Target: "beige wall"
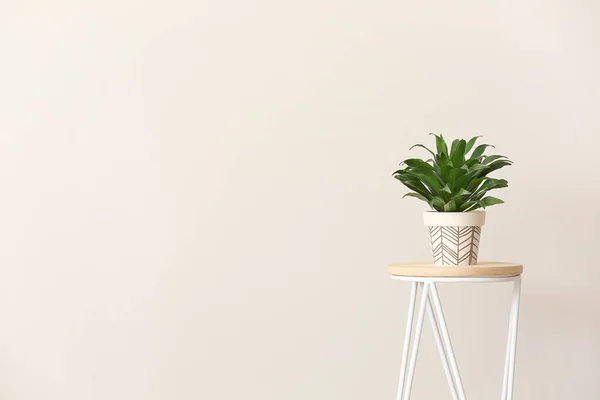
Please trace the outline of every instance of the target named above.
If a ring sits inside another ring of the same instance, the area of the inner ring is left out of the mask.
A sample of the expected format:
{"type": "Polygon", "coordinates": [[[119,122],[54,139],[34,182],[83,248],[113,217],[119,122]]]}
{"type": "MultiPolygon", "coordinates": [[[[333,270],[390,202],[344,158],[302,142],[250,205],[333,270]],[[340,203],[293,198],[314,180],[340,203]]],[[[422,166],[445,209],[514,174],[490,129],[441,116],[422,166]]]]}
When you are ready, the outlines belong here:
{"type": "MultiPolygon", "coordinates": [[[[599,156],[599,5],[592,1],[355,1],[333,0],[281,1],[7,1],[0,3],[0,396],[7,400],[267,399],[272,400],[394,399],[409,285],[387,279],[387,262],[429,258],[419,202],[399,199],[405,191],[389,176],[412,143],[431,140],[425,134],[433,130],[450,138],[480,134],[516,162],[505,174],[511,186],[499,194],[508,204],[490,209],[480,254],[485,259],[521,261],[526,265],[516,385],[518,400],[600,399],[600,302],[598,298],[599,156]]],[[[467,393],[472,400],[499,397],[510,293],[509,286],[462,286],[440,288],[467,393]]],[[[414,400],[450,398],[428,325],[416,374],[414,400]]]]}

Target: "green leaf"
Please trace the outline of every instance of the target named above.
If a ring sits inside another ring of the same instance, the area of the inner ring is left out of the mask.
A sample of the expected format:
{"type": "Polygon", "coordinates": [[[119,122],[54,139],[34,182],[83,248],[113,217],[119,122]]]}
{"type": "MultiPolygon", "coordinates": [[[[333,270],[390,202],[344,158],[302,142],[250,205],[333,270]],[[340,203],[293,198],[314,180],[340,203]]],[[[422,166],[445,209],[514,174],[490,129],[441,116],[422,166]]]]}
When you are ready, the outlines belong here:
{"type": "Polygon", "coordinates": [[[424,196],[418,193],[412,192],[408,192],[410,193],[406,193],[402,198],[409,197],[413,197],[429,203],[429,200],[424,196]]]}
{"type": "Polygon", "coordinates": [[[474,210],[470,207],[476,206],[476,208],[480,208],[479,207],[475,201],[468,201],[463,203],[458,207],[457,211],[462,212],[463,212],[474,210]]]}
{"type": "Polygon", "coordinates": [[[412,158],[414,159],[408,159],[403,161],[403,164],[405,164],[410,167],[428,167],[432,168],[432,166],[424,161],[420,159],[416,159],[412,158]]]}
{"type": "Polygon", "coordinates": [[[434,157],[435,157],[435,153],[431,150],[422,144],[415,144],[408,149],[411,150],[416,147],[420,147],[423,148],[429,152],[434,157]]]}
{"type": "Polygon", "coordinates": [[[459,140],[456,146],[455,147],[453,143],[453,148],[450,157],[452,163],[454,167],[461,167],[465,162],[465,154],[466,142],[463,140],[459,140]]]}
{"type": "Polygon", "coordinates": [[[492,197],[493,196],[488,196],[476,202],[478,203],[477,204],[484,208],[494,205],[504,203],[504,201],[498,198],[492,197]]]}
{"type": "Polygon", "coordinates": [[[434,135],[436,138],[436,147],[438,154],[443,154],[448,155],[448,150],[447,145],[442,135],[438,135],[433,133],[430,133],[430,135],[434,135]]]}
{"type": "Polygon", "coordinates": [[[478,138],[483,137],[481,136],[478,136],[474,137],[467,142],[465,150],[465,154],[467,154],[473,147],[478,138]]]}
{"type": "Polygon", "coordinates": [[[487,172],[488,174],[496,170],[505,167],[503,166],[507,166],[512,165],[512,161],[508,160],[496,160],[488,165],[489,169],[487,172]]]}
{"type": "Polygon", "coordinates": [[[427,189],[423,183],[405,172],[406,171],[402,171],[394,175],[394,178],[397,179],[410,189],[422,195],[428,199],[432,197],[431,192],[427,189]]]}
{"type": "Polygon", "coordinates": [[[452,192],[448,185],[447,184],[438,192],[439,196],[443,198],[445,202],[449,201],[450,200],[452,196],[452,192]]]}
{"type": "Polygon", "coordinates": [[[439,181],[435,172],[431,171],[430,173],[427,171],[417,170],[410,170],[406,171],[406,174],[414,179],[419,181],[428,186],[431,192],[436,192],[442,188],[442,183],[441,185],[439,181]]]}
{"type": "Polygon", "coordinates": [[[481,191],[483,191],[481,190],[488,191],[494,189],[503,188],[508,187],[508,183],[506,180],[502,179],[486,178],[486,179],[482,185],[476,190],[481,191]]]}
{"type": "Polygon", "coordinates": [[[475,149],[471,155],[471,158],[478,158],[482,155],[486,148],[491,147],[495,147],[490,144],[480,144],[479,146],[475,147],[475,149]]]}
{"type": "Polygon", "coordinates": [[[411,175],[417,179],[422,181],[434,190],[439,190],[442,186],[440,179],[438,174],[432,165],[418,159],[410,159],[403,162],[408,165],[406,169],[404,169],[403,173],[411,175]]]}
{"type": "Polygon", "coordinates": [[[478,158],[471,158],[467,160],[466,159],[465,165],[469,168],[470,168],[474,165],[480,162],[478,158]]]}
{"type": "Polygon", "coordinates": [[[442,170],[445,166],[449,166],[453,165],[451,164],[449,156],[443,153],[436,155],[436,162],[437,164],[439,169],[442,170]]]}
{"type": "Polygon", "coordinates": [[[428,170],[433,172],[434,170],[433,166],[427,162],[420,159],[408,159],[403,162],[409,167],[412,168],[416,168],[428,170]]]}
{"type": "Polygon", "coordinates": [[[448,164],[441,167],[440,176],[442,181],[444,182],[448,182],[450,179],[450,174],[453,170],[452,166],[448,164]]]}
{"type": "Polygon", "coordinates": [[[443,211],[445,204],[444,200],[440,197],[436,196],[437,197],[433,197],[429,204],[430,204],[430,206],[438,211],[443,211]]]}
{"type": "Polygon", "coordinates": [[[475,192],[476,190],[481,184],[485,179],[489,179],[490,178],[482,177],[481,178],[477,178],[470,180],[467,186],[467,190],[472,191],[470,192],[475,192]]]}
{"type": "Polygon", "coordinates": [[[463,188],[467,188],[470,179],[469,175],[464,175],[459,177],[458,177],[454,183],[454,187],[453,191],[456,192],[456,190],[463,188]]]}
{"type": "Polygon", "coordinates": [[[502,155],[492,155],[484,157],[483,164],[489,164],[494,161],[500,159],[507,159],[507,157],[502,155]]]}
{"type": "Polygon", "coordinates": [[[446,184],[441,190],[441,191],[446,192],[450,194],[452,194],[452,192],[448,185],[446,184]]]}
{"type": "Polygon", "coordinates": [[[452,156],[452,155],[455,151],[457,147],[460,142],[460,140],[458,139],[454,139],[456,140],[453,140],[450,148],[450,152],[449,155],[452,156]]]}
{"type": "Polygon", "coordinates": [[[451,180],[455,180],[458,177],[462,176],[468,173],[468,170],[463,169],[465,168],[459,167],[461,168],[452,168],[448,174],[448,180],[453,181],[451,180]]]}
{"type": "Polygon", "coordinates": [[[453,168],[448,175],[447,183],[449,181],[449,185],[453,192],[456,192],[468,182],[469,178],[465,169],[461,168],[453,168]]]}
{"type": "Polygon", "coordinates": [[[489,169],[489,166],[481,164],[474,164],[473,166],[469,168],[469,175],[472,179],[482,177],[486,175],[489,169]]]}
{"type": "Polygon", "coordinates": [[[503,179],[496,179],[488,177],[474,179],[472,182],[477,181],[477,186],[472,190],[472,195],[467,199],[470,201],[477,201],[481,199],[489,190],[507,187],[509,183],[503,179]]]}
{"type": "Polygon", "coordinates": [[[457,206],[461,205],[463,201],[467,196],[471,195],[471,192],[463,188],[461,188],[457,194],[452,197],[452,201],[453,200],[456,202],[457,206]]]}
{"type": "Polygon", "coordinates": [[[455,212],[456,210],[456,202],[453,200],[451,200],[445,204],[444,207],[444,212],[455,212]]]}
{"type": "Polygon", "coordinates": [[[495,147],[495,146],[487,144],[482,144],[475,148],[475,149],[471,155],[470,157],[471,159],[480,157],[484,152],[487,147],[495,147]]]}

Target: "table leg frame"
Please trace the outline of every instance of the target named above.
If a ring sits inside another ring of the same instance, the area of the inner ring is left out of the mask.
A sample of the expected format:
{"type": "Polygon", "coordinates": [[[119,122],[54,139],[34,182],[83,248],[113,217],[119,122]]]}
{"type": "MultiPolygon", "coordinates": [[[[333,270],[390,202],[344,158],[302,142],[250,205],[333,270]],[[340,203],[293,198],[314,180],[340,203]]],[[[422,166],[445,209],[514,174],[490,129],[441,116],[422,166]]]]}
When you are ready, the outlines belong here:
{"type": "MultiPolygon", "coordinates": [[[[435,281],[413,281],[411,290],[401,364],[397,396],[397,400],[410,400],[412,385],[425,315],[426,311],[433,329],[436,343],[444,369],[453,400],[466,400],[463,384],[446,323],[435,281]],[[419,290],[421,290],[421,294],[414,335],[413,330],[416,301],[419,290]]],[[[518,277],[514,279],[513,297],[509,322],[509,328],[501,400],[513,400],[516,351],[521,284],[521,279],[518,277]]]]}

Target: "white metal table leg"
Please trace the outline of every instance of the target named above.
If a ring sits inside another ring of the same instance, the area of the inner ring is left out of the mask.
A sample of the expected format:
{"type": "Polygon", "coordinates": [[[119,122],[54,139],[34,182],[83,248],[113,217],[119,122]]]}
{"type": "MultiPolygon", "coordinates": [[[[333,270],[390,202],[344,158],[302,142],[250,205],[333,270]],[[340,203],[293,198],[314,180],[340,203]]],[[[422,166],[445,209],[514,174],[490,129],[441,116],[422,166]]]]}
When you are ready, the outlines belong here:
{"type": "Polygon", "coordinates": [[[518,321],[520,300],[521,282],[521,278],[514,281],[513,297],[510,316],[508,341],[503,387],[502,400],[512,400],[514,388],[514,378],[516,354],[516,350],[518,329],[518,321]]]}
{"type": "MultiPolygon", "coordinates": [[[[424,277],[418,277],[413,282],[411,292],[398,388],[397,400],[410,400],[412,386],[424,320],[424,314],[427,312],[433,329],[437,347],[441,357],[445,373],[451,392],[453,400],[466,400],[464,389],[445,319],[439,295],[436,286],[436,282],[462,282],[456,278],[442,278],[438,277],[431,279],[424,277]],[[417,295],[420,286],[422,290],[414,335],[413,326],[417,295]]],[[[521,276],[511,276],[510,277],[488,278],[470,278],[468,282],[503,282],[510,281],[514,282],[513,296],[509,321],[507,344],[501,400],[513,400],[515,365],[517,341],[521,286],[521,276]]]]}
{"type": "Polygon", "coordinates": [[[435,283],[430,283],[431,291],[435,309],[441,330],[442,336],[449,361],[460,400],[464,400],[466,399],[462,382],[453,349],[447,328],[440,300],[435,283]]]}
{"type": "Polygon", "coordinates": [[[404,385],[405,380],[407,363],[408,359],[408,352],[410,344],[412,331],[416,299],[418,286],[421,285],[417,282],[413,282],[410,296],[407,321],[404,342],[401,363],[399,382],[397,396],[397,400],[402,400],[402,393],[404,385]]]}
{"type": "Polygon", "coordinates": [[[435,340],[442,360],[444,370],[451,392],[453,400],[458,400],[455,384],[449,367],[447,354],[441,339],[440,334],[438,323],[433,311],[431,301],[431,295],[428,297],[427,310],[429,317],[434,333],[435,340]]]}
{"type": "MultiPolygon", "coordinates": [[[[505,355],[504,373],[503,378],[502,391],[501,400],[506,400],[507,393],[508,389],[508,378],[510,359],[510,354],[512,339],[512,316],[509,316],[509,326],[507,338],[507,343],[505,355]]],[[[512,310],[511,313],[512,315],[512,310]]]]}
{"type": "Polygon", "coordinates": [[[512,320],[513,322],[512,313],[513,313],[512,308],[512,303],[511,308],[509,315],[509,325],[507,337],[507,343],[505,355],[504,373],[503,378],[502,391],[501,400],[506,400],[507,396],[508,388],[508,378],[510,361],[510,357],[512,342],[512,320]]]}
{"type": "Polygon", "coordinates": [[[403,400],[409,400],[410,395],[418,351],[422,331],[424,316],[428,299],[429,285],[427,284],[422,284],[422,290],[419,309],[415,331],[415,335],[414,337],[407,377],[403,400]]]}

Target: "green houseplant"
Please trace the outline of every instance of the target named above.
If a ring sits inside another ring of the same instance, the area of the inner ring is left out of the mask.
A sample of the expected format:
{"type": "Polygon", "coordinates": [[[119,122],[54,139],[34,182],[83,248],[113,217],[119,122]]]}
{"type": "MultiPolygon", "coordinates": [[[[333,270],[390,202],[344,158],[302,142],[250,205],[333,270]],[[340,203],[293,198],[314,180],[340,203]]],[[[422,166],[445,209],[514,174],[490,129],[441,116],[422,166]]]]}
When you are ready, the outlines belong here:
{"type": "Polygon", "coordinates": [[[405,159],[401,164],[401,168],[393,173],[393,177],[412,190],[403,197],[413,197],[426,202],[433,211],[424,213],[425,225],[429,227],[431,245],[434,262],[439,265],[468,265],[477,263],[477,259],[481,229],[485,221],[485,211],[476,210],[503,203],[501,199],[486,194],[492,190],[507,187],[509,183],[504,179],[491,178],[489,174],[513,163],[504,155],[484,155],[487,148],[495,146],[487,144],[475,145],[479,136],[474,137],[469,140],[455,139],[449,147],[442,135],[431,134],[435,136],[436,148],[435,152],[422,144],[411,146],[422,148],[430,153],[431,158],[425,160],[416,158],[405,159]]]}

